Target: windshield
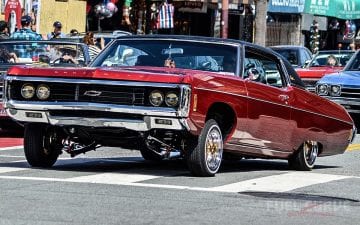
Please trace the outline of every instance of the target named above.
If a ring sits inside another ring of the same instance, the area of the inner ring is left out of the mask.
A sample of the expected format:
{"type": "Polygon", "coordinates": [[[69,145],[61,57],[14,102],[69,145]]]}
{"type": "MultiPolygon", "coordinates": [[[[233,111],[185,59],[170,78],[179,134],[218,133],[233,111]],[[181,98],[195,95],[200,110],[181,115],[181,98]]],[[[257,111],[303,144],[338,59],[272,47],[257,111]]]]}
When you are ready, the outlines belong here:
{"type": "Polygon", "coordinates": [[[358,50],[357,53],[352,57],[350,62],[349,63],[346,67],[345,70],[350,71],[360,71],[360,53],[358,50]]]}
{"type": "Polygon", "coordinates": [[[2,67],[10,66],[14,64],[31,64],[29,65],[42,63],[49,64],[62,64],[62,66],[66,66],[64,59],[72,58],[76,64],[84,65],[88,62],[88,58],[85,53],[85,49],[79,45],[74,43],[67,43],[39,41],[11,41],[7,42],[0,42],[0,63],[2,67]]]}
{"type": "Polygon", "coordinates": [[[167,62],[172,62],[171,67],[186,69],[199,70],[218,72],[224,72],[235,73],[237,63],[237,47],[230,45],[196,42],[192,42],[177,40],[144,40],[134,39],[132,40],[118,40],[114,42],[93,62],[91,66],[100,67],[134,67],[143,66],[160,67],[169,66],[167,62]]]}
{"type": "Polygon", "coordinates": [[[316,55],[315,55],[311,62],[309,63],[309,67],[313,67],[330,66],[339,66],[344,67],[350,59],[353,53],[353,52],[338,53],[334,52],[330,52],[322,53],[324,52],[320,52],[316,55]]]}
{"type": "Polygon", "coordinates": [[[274,48],[273,50],[282,55],[286,59],[293,65],[298,65],[299,63],[298,54],[297,56],[297,51],[294,49],[286,49],[274,48]]]}

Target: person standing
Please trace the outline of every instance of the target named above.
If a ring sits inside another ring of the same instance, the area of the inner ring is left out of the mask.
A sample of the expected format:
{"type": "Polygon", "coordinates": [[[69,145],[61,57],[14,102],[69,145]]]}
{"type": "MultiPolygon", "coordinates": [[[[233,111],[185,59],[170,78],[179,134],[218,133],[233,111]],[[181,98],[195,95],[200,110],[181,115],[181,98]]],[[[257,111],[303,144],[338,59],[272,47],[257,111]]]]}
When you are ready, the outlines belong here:
{"type": "Polygon", "coordinates": [[[55,21],[53,25],[54,29],[53,32],[52,32],[47,35],[47,39],[49,40],[55,38],[63,38],[67,36],[65,34],[61,32],[62,26],[61,22],[57,21],[55,21]]]}
{"type": "Polygon", "coordinates": [[[87,44],[89,50],[90,60],[93,60],[100,52],[104,47],[104,39],[102,38],[99,39],[100,45],[100,47],[99,48],[96,44],[97,40],[94,37],[94,33],[90,32],[87,32],[83,39],[83,41],[86,45],[87,44]]]}
{"type": "Polygon", "coordinates": [[[30,16],[26,15],[21,17],[21,22],[22,28],[15,32],[10,36],[11,39],[15,39],[30,40],[42,40],[42,36],[39,34],[33,31],[32,32],[31,25],[32,20],[30,16]]]}
{"type": "MultiPolygon", "coordinates": [[[[31,26],[32,19],[30,16],[26,15],[21,17],[21,22],[22,28],[15,32],[11,34],[10,38],[12,39],[27,40],[42,40],[42,36],[36,32],[32,31],[31,26]]],[[[30,50],[28,45],[24,44],[25,45],[16,45],[15,44],[14,49],[17,53],[19,58],[32,58],[32,57],[35,53],[36,52],[31,49],[30,50]]],[[[32,47],[36,48],[36,44],[33,44],[32,47]]]]}
{"type": "Polygon", "coordinates": [[[0,23],[0,39],[9,39],[8,29],[8,25],[6,21],[1,20],[0,23]]]}

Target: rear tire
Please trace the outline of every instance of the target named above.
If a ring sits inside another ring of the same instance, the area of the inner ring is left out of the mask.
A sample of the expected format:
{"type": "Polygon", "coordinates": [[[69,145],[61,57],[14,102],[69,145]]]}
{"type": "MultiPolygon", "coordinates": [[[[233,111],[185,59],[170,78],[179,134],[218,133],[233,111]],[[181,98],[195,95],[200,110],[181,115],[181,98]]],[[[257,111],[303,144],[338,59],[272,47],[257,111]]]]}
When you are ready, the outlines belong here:
{"type": "Polygon", "coordinates": [[[219,169],[221,164],[223,152],[223,142],[221,130],[217,122],[213,119],[211,119],[206,122],[204,127],[198,139],[197,145],[193,149],[189,149],[187,155],[187,161],[189,169],[194,176],[208,177],[215,176],[219,169]]]}
{"type": "Polygon", "coordinates": [[[57,144],[53,142],[53,136],[49,136],[55,133],[51,128],[47,129],[47,127],[43,125],[37,124],[30,124],[25,124],[24,139],[24,151],[26,159],[29,164],[34,167],[43,167],[47,168],[52,166],[56,162],[58,157],[61,152],[61,150],[57,144]]]}
{"type": "Polygon", "coordinates": [[[305,141],[301,146],[298,152],[288,160],[289,166],[291,168],[296,170],[305,171],[311,171],[314,167],[316,159],[318,155],[319,147],[318,148],[318,143],[314,141],[305,141]]]}

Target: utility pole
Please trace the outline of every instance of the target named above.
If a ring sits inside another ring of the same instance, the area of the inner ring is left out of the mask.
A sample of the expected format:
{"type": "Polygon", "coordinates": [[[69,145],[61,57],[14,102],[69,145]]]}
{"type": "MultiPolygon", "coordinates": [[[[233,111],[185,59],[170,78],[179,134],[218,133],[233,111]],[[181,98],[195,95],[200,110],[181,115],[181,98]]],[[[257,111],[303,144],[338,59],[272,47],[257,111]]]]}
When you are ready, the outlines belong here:
{"type": "Polygon", "coordinates": [[[254,43],[260,45],[265,46],[266,44],[266,35],[267,28],[266,24],[267,8],[267,1],[269,0],[254,0],[256,9],[255,10],[255,34],[254,43]]]}
{"type": "Polygon", "coordinates": [[[228,37],[228,14],[229,0],[222,0],[222,4],[221,19],[221,37],[225,39],[229,38],[228,37]]]}

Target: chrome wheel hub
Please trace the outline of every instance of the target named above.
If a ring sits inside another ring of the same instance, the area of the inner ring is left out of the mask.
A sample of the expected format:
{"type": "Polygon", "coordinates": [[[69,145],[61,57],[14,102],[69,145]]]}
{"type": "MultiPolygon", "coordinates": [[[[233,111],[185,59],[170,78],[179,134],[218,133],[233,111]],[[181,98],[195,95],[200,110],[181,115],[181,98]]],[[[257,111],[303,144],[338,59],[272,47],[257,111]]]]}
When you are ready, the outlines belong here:
{"type": "Polygon", "coordinates": [[[217,126],[213,126],[209,131],[207,135],[205,146],[206,154],[205,153],[207,167],[212,171],[215,172],[219,169],[221,163],[223,150],[223,144],[221,132],[217,126]]]}
{"type": "Polygon", "coordinates": [[[318,146],[317,142],[311,141],[307,141],[304,145],[304,151],[306,162],[310,167],[313,166],[318,155],[318,146]]]}

